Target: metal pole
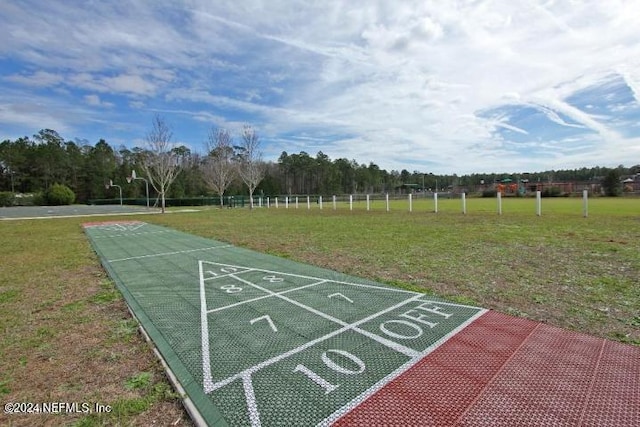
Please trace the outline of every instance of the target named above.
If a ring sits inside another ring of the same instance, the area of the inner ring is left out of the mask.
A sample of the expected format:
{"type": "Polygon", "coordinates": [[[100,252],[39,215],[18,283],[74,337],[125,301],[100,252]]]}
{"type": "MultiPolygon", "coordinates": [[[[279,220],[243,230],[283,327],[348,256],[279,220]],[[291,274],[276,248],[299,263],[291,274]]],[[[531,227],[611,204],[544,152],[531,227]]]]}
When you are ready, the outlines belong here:
{"type": "Polygon", "coordinates": [[[466,204],[466,193],[462,192],[461,194],[462,200],[462,213],[465,214],[467,213],[466,204]]]}
{"type": "Polygon", "coordinates": [[[146,191],[147,205],[147,209],[151,208],[150,207],[149,198],[149,184],[147,180],[143,178],[141,178],[145,181],[146,187],[146,191]]]}
{"type": "Polygon", "coordinates": [[[584,189],[586,190],[583,190],[583,217],[586,218],[588,217],[588,190],[584,189]]]}

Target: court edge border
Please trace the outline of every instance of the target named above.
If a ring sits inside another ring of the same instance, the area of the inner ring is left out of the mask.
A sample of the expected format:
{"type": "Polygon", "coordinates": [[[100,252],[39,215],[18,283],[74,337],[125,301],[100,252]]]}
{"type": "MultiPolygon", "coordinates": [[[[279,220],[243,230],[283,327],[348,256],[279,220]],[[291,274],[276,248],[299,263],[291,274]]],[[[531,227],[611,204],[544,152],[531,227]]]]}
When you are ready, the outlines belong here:
{"type": "MultiPolygon", "coordinates": [[[[95,245],[93,237],[85,233],[89,240],[94,251],[98,256],[103,266],[121,293],[125,300],[128,310],[136,321],[141,332],[163,366],[169,380],[180,395],[183,405],[197,427],[205,427],[209,425],[199,409],[199,404],[188,394],[195,391],[197,396],[208,395],[204,390],[191,386],[183,386],[167,362],[151,337],[159,334],[145,330],[144,324],[134,313],[131,303],[138,305],[134,297],[121,287],[119,277],[111,268],[111,261],[105,258],[95,245]]],[[[445,343],[452,337],[490,310],[484,308],[442,301],[443,304],[471,307],[480,311],[439,340],[417,358],[409,361],[383,378],[376,384],[335,411],[316,425],[320,426],[331,425],[380,390],[417,364],[422,359],[445,343]],[[346,407],[351,409],[345,412],[346,407]]],[[[228,425],[217,406],[212,405],[213,414],[215,418],[213,425],[228,425]]],[[[395,290],[426,296],[418,292],[397,289],[395,290]]],[[[86,225],[82,224],[84,230],[98,224],[86,225]]],[[[183,367],[178,360],[178,367],[180,371],[183,367]]],[[[159,339],[166,344],[161,334],[159,339]]],[[[162,226],[158,226],[162,228],[169,228],[162,226]]]]}
{"type": "MultiPolygon", "coordinates": [[[[138,306],[135,299],[122,284],[119,276],[111,267],[111,263],[96,246],[93,237],[88,234],[84,231],[92,226],[85,227],[81,224],[85,236],[89,239],[92,248],[98,257],[101,265],[106,271],[109,277],[121,294],[125,301],[128,310],[138,325],[145,338],[163,366],[169,380],[180,395],[184,407],[194,423],[198,427],[206,427],[211,425],[206,420],[195,397],[202,399],[207,398],[199,387],[193,385],[183,384],[179,381],[178,377],[170,367],[171,363],[162,356],[162,352],[156,344],[156,340],[170,348],[159,331],[154,331],[148,330],[144,327],[145,323],[136,315],[132,304],[138,306]]],[[[206,412],[210,412],[213,417],[214,426],[226,426],[228,425],[217,406],[212,404],[208,407],[206,412]]],[[[189,371],[184,367],[180,361],[176,361],[178,370],[184,371],[187,377],[191,377],[189,371]]],[[[154,325],[149,321],[152,330],[154,325]]],[[[164,228],[169,228],[162,226],[158,226],[164,228]]]]}
{"type": "Polygon", "coordinates": [[[146,341],[151,347],[155,355],[162,365],[167,375],[167,377],[174,388],[179,394],[182,400],[183,405],[187,411],[191,419],[197,427],[208,427],[209,425],[202,416],[198,409],[185,390],[175,374],[173,372],[160,352],[157,348],[144,327],[140,322],[127,302],[127,308],[129,312],[138,325],[139,329],[146,341]]]}

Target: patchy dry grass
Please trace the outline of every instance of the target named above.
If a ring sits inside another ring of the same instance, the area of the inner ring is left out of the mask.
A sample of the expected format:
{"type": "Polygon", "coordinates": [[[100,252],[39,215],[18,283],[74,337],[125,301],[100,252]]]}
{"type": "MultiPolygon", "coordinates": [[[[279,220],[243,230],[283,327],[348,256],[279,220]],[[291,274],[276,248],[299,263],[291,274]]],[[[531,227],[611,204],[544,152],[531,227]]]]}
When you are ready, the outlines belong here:
{"type": "Polygon", "coordinates": [[[0,424],[13,426],[54,425],[98,426],[105,425],[173,425],[190,425],[190,421],[149,346],[138,332],[135,321],[131,317],[121,296],[100,266],[80,227],[80,220],[57,220],[0,223],[0,233],[3,242],[0,248],[2,273],[0,277],[0,332],[2,345],[0,349],[0,402],[72,402],[109,405],[114,409],[109,414],[7,415],[0,415],[0,424]],[[134,378],[146,378],[138,387],[129,387],[134,378]]]}
{"type": "MultiPolygon", "coordinates": [[[[459,214],[459,200],[440,200],[438,215],[430,212],[430,201],[416,201],[413,213],[408,213],[404,202],[394,202],[391,213],[379,207],[367,213],[361,204],[352,212],[343,203],[338,210],[299,209],[207,210],[200,212],[139,218],[272,254],[400,286],[435,293],[460,302],[469,303],[640,346],[640,199],[598,199],[590,202],[590,218],[581,218],[580,200],[543,201],[543,217],[536,217],[531,201],[506,200],[502,217],[495,214],[495,200],[469,200],[469,215],[459,214]]],[[[191,424],[149,346],[139,334],[122,298],[99,264],[81,228],[82,219],[57,219],[53,220],[0,222],[0,367],[0,402],[87,402],[113,406],[110,415],[0,415],[0,425],[187,425],[191,424]]]]}
{"type": "Polygon", "coordinates": [[[241,246],[371,279],[433,293],[461,302],[469,303],[624,342],[640,344],[640,199],[600,199],[590,200],[589,218],[583,218],[581,199],[543,199],[543,216],[537,218],[533,199],[505,200],[501,217],[495,213],[496,200],[476,199],[468,201],[469,215],[461,215],[460,200],[440,200],[438,215],[428,211],[431,201],[418,201],[410,214],[404,201],[395,201],[390,212],[381,209],[365,210],[362,204],[351,212],[344,203],[335,211],[330,208],[307,210],[304,204],[301,209],[258,209],[250,213],[243,210],[212,210],[194,214],[158,217],[156,222],[197,234],[222,240],[241,246]]]}

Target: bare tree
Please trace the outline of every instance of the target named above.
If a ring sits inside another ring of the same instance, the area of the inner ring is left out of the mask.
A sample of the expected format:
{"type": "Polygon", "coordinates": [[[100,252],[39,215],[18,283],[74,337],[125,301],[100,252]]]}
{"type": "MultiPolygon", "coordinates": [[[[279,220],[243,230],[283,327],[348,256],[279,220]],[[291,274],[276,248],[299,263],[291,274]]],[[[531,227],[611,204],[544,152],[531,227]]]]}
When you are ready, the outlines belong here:
{"type": "Polygon", "coordinates": [[[171,185],[179,172],[178,155],[174,149],[174,144],[171,140],[173,135],[171,130],[162,117],[155,116],[152,123],[152,129],[146,136],[146,140],[148,148],[144,154],[142,165],[143,169],[146,173],[148,180],[161,198],[161,207],[163,214],[165,211],[165,195],[171,185]]]}
{"type": "Polygon", "coordinates": [[[242,139],[241,144],[238,148],[237,161],[238,159],[238,174],[247,186],[249,191],[250,204],[250,208],[253,209],[253,193],[258,184],[261,182],[265,174],[265,166],[262,161],[262,157],[259,151],[259,139],[257,134],[251,126],[245,125],[242,130],[242,139]]]}
{"type": "Polygon", "coordinates": [[[212,129],[209,132],[208,138],[206,145],[208,154],[201,166],[202,173],[206,184],[218,194],[220,198],[220,207],[222,208],[224,204],[224,193],[232,182],[235,176],[235,171],[233,163],[234,150],[232,143],[232,135],[225,129],[212,129]]]}

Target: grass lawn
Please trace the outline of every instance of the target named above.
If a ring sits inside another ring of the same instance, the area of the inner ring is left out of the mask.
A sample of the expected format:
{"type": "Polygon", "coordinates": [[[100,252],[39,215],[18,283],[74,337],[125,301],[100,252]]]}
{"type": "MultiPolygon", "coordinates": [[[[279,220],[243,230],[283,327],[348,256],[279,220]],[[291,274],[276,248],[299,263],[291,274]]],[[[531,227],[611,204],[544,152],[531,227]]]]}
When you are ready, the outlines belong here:
{"type": "MultiPolygon", "coordinates": [[[[461,215],[461,201],[440,198],[436,215],[431,199],[414,199],[411,214],[406,200],[393,201],[389,213],[383,201],[374,201],[368,213],[364,201],[357,201],[352,212],[347,203],[340,202],[335,212],[329,201],[321,211],[316,204],[308,211],[301,197],[298,210],[281,202],[278,209],[206,209],[200,212],[142,216],[136,218],[276,255],[404,287],[435,293],[459,302],[469,303],[640,346],[640,199],[589,199],[589,217],[582,217],[582,202],[580,198],[542,199],[542,216],[536,216],[534,199],[503,199],[503,215],[497,215],[496,199],[467,199],[467,215],[461,215]]],[[[0,416],[0,424],[29,425],[38,424],[131,425],[190,425],[150,348],[137,332],[122,298],[100,266],[80,226],[87,218],[32,221],[0,221],[0,362],[0,401],[5,402],[88,402],[112,405],[112,413],[101,416],[67,415],[0,416]]]]}

